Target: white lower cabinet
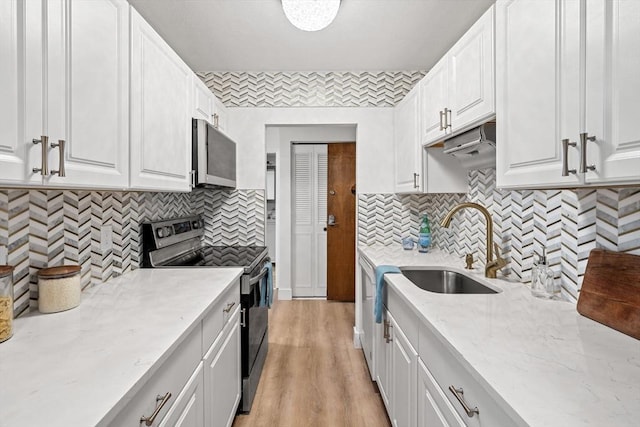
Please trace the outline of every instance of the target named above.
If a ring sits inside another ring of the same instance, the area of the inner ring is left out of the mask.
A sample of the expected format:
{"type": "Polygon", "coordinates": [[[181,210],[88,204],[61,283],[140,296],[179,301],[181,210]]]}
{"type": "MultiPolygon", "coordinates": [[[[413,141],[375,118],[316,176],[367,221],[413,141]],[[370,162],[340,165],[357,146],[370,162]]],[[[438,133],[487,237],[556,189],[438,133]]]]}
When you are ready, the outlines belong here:
{"type": "Polygon", "coordinates": [[[204,382],[202,362],[196,370],[176,400],[168,414],[160,425],[160,427],[204,427],[204,382]]]}
{"type": "Polygon", "coordinates": [[[204,358],[205,402],[205,426],[210,427],[228,427],[232,425],[241,395],[240,322],[239,324],[240,307],[237,307],[230,320],[222,332],[211,346],[204,358]]]}
{"type": "Polygon", "coordinates": [[[233,422],[241,396],[240,299],[239,280],[219,297],[202,321],[177,347],[167,359],[108,425],[115,427],[157,426],[162,427],[229,427],[233,422]]]}
{"type": "Polygon", "coordinates": [[[391,385],[391,403],[392,413],[390,418],[394,427],[415,426],[417,417],[416,408],[417,367],[418,355],[416,351],[406,337],[397,323],[392,320],[391,327],[391,351],[392,355],[390,379],[391,385]]]}
{"type": "Polygon", "coordinates": [[[471,427],[526,426],[523,420],[506,404],[502,403],[475,379],[469,368],[457,359],[454,351],[449,349],[433,331],[427,321],[421,320],[409,303],[392,287],[386,285],[383,300],[385,304],[382,324],[376,324],[373,357],[375,361],[375,379],[393,427],[471,427]],[[456,391],[457,398],[452,389],[456,391]]]}
{"type": "Polygon", "coordinates": [[[417,427],[464,427],[465,425],[458,415],[429,371],[421,359],[418,360],[417,407],[417,427]]]}

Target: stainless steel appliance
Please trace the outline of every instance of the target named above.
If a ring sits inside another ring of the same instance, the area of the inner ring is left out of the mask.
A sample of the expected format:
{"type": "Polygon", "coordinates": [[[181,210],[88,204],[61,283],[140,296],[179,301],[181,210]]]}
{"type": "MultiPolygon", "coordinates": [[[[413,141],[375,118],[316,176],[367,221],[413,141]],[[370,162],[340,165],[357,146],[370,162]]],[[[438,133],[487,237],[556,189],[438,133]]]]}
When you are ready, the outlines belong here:
{"type": "Polygon", "coordinates": [[[457,158],[461,163],[464,168],[471,170],[495,167],[496,163],[496,126],[495,122],[489,122],[445,140],[444,145],[444,153],[449,154],[457,158]]]}
{"type": "Polygon", "coordinates": [[[254,398],[268,350],[268,307],[259,305],[262,297],[261,282],[267,273],[265,263],[269,260],[267,248],[263,246],[208,246],[203,244],[204,221],[198,216],[180,218],[143,223],[143,268],[240,267],[245,270],[241,278],[241,360],[243,381],[242,388],[242,397],[239,408],[240,412],[249,412],[254,398]]]}
{"type": "Polygon", "coordinates": [[[236,188],[236,143],[223,133],[202,119],[192,119],[192,186],[208,186],[236,188]]]}

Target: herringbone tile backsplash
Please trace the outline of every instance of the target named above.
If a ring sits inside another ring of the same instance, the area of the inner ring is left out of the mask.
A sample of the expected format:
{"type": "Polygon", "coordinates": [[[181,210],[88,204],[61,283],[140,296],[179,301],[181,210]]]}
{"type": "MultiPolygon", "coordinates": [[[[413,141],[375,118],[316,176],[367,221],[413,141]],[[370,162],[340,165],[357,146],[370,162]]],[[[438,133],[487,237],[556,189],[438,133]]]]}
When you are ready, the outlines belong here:
{"type": "Polygon", "coordinates": [[[494,241],[500,245],[501,253],[510,262],[504,272],[520,281],[529,283],[534,252],[541,253],[542,248],[546,247],[548,260],[563,288],[564,297],[576,301],[590,250],[597,247],[640,255],[640,188],[568,190],[511,191],[495,189],[495,168],[469,173],[469,190],[467,194],[398,195],[388,194],[360,194],[358,215],[359,241],[363,244],[398,244],[403,236],[417,236],[420,215],[426,212],[430,218],[435,246],[462,257],[466,253],[473,252],[483,265],[485,256],[485,225],[479,214],[471,210],[464,210],[455,216],[449,230],[444,230],[437,224],[456,203],[467,200],[479,203],[487,207],[492,214],[494,225],[494,241]]]}
{"type": "Polygon", "coordinates": [[[381,71],[377,72],[199,72],[198,75],[226,106],[236,107],[391,107],[398,103],[415,84],[425,76],[425,71],[381,71]]]}
{"type": "Polygon", "coordinates": [[[104,192],[72,191],[0,190],[0,247],[7,248],[9,264],[15,266],[14,281],[15,311],[17,315],[24,313],[37,302],[37,272],[40,268],[66,264],[77,264],[81,266],[82,286],[103,282],[138,266],[141,254],[140,224],[145,221],[200,214],[205,218],[205,241],[210,244],[225,245],[265,244],[265,226],[264,222],[265,200],[263,191],[232,191],[197,189],[190,193],[104,192]],[[108,250],[101,245],[101,229],[105,226],[112,227],[113,247],[108,250]]]}

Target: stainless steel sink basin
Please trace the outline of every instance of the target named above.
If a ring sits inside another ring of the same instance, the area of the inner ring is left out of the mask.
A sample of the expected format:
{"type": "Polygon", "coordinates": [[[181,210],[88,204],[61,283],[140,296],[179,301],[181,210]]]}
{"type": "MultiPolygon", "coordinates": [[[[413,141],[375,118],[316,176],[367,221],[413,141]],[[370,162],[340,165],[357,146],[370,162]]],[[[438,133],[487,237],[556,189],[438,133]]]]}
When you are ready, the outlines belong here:
{"type": "Polygon", "coordinates": [[[402,274],[418,287],[424,290],[437,293],[454,294],[489,294],[498,293],[497,291],[490,288],[465,275],[453,271],[438,269],[421,269],[408,267],[410,268],[401,268],[402,274]]]}

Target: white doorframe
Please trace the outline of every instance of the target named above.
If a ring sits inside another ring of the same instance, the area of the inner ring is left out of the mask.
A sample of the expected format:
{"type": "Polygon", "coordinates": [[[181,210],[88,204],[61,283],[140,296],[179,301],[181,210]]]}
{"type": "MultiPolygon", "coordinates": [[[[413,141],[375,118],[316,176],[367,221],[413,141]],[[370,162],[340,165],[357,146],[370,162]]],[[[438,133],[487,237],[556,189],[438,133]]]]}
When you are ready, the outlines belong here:
{"type": "Polygon", "coordinates": [[[293,144],[291,160],[292,182],[291,190],[292,210],[292,297],[299,297],[326,298],[327,287],[327,242],[326,237],[327,199],[327,178],[328,156],[326,143],[318,144],[293,144]]]}

